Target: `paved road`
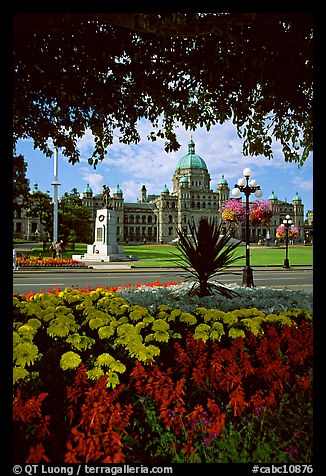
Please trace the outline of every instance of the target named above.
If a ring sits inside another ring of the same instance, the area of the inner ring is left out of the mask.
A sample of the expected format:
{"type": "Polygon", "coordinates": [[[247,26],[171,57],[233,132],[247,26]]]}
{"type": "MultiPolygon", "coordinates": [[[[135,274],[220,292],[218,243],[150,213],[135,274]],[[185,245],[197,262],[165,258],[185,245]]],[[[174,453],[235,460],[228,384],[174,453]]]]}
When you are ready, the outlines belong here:
{"type": "MultiPolygon", "coordinates": [[[[14,272],[13,283],[13,289],[14,293],[39,292],[41,288],[43,291],[52,290],[56,288],[64,289],[65,287],[88,288],[94,289],[98,286],[111,286],[127,284],[144,283],[149,283],[157,280],[163,283],[174,281],[180,282],[184,280],[186,273],[179,270],[143,269],[139,270],[135,269],[129,270],[89,270],[85,271],[75,270],[62,270],[22,271],[14,272]]],[[[313,272],[312,268],[306,267],[300,268],[291,268],[289,271],[282,268],[254,268],[253,276],[255,286],[268,286],[280,288],[299,289],[312,292],[313,286],[313,272]]],[[[224,283],[234,282],[240,284],[242,283],[242,269],[235,269],[234,274],[222,275],[218,279],[224,283]]]]}

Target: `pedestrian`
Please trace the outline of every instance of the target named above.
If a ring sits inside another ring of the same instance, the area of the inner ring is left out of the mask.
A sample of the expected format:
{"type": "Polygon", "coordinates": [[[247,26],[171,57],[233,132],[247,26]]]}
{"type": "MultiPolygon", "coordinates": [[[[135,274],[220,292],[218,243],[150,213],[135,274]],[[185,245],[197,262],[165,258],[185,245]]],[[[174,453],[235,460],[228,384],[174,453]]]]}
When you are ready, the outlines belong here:
{"type": "Polygon", "coordinates": [[[51,246],[52,254],[52,258],[56,258],[57,251],[56,250],[56,244],[57,244],[55,240],[54,242],[52,242],[51,246]]]}
{"type": "Polygon", "coordinates": [[[13,248],[13,270],[17,270],[18,269],[17,264],[17,253],[15,248],[13,248]]]}
{"type": "Polygon", "coordinates": [[[61,239],[60,242],[56,244],[56,257],[58,258],[62,258],[62,246],[63,242],[61,239]]]}

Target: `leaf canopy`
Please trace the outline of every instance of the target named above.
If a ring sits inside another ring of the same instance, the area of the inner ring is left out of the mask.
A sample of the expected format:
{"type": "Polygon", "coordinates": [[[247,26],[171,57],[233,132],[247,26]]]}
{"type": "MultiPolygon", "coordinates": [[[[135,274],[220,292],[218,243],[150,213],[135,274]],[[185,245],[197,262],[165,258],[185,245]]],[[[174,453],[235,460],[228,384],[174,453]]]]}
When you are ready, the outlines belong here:
{"type": "Polygon", "coordinates": [[[47,143],[50,137],[72,164],[78,162],[80,158],[77,142],[89,128],[95,137],[94,149],[88,163],[96,166],[105,156],[116,134],[122,143],[139,143],[140,137],[137,127],[140,119],[147,119],[153,125],[147,139],[164,138],[166,152],[179,150],[175,128],[178,123],[191,131],[203,126],[208,130],[214,125],[230,120],[234,123],[243,142],[243,154],[273,156],[273,139],[280,141],[285,160],[302,164],[312,149],[312,123],[313,19],[311,13],[186,13],[17,13],[14,18],[13,73],[13,119],[14,143],[21,138],[32,137],[35,145],[47,155],[53,155],[47,143]]]}

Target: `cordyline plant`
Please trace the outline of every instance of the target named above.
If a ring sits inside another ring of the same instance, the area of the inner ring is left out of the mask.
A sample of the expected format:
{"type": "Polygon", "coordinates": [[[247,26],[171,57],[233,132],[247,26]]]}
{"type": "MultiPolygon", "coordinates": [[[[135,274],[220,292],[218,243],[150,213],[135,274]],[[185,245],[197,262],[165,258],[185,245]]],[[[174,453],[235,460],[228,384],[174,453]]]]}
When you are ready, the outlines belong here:
{"type": "Polygon", "coordinates": [[[213,294],[215,290],[225,297],[232,298],[238,294],[220,284],[209,282],[210,279],[218,275],[225,274],[222,270],[242,258],[243,256],[234,257],[233,252],[239,246],[240,242],[230,242],[233,238],[229,232],[230,226],[223,235],[222,232],[222,222],[218,226],[214,219],[201,218],[197,229],[194,221],[188,221],[190,236],[179,229],[177,231],[179,241],[176,246],[183,256],[186,264],[179,264],[181,268],[189,272],[196,279],[189,293],[191,295],[197,295],[201,297],[213,294]]]}

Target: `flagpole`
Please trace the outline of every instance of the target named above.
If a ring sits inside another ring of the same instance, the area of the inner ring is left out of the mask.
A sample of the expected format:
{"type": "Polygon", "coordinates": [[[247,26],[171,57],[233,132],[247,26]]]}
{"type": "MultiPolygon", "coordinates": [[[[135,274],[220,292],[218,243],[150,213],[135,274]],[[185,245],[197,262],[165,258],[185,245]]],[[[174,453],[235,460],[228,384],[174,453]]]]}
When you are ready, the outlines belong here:
{"type": "Polygon", "coordinates": [[[54,149],[54,179],[52,184],[54,189],[53,198],[53,242],[58,242],[58,187],[60,184],[58,181],[58,150],[56,146],[54,149]]]}

